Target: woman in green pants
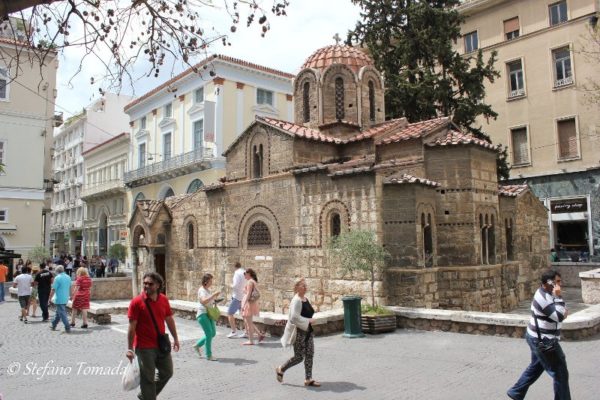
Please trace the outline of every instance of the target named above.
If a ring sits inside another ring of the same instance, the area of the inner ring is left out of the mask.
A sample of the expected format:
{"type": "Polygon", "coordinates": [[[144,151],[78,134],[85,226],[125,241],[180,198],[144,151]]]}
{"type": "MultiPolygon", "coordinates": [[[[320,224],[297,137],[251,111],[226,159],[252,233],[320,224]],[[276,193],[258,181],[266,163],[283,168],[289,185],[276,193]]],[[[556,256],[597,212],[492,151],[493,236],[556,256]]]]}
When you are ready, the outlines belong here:
{"type": "Polygon", "coordinates": [[[212,340],[216,333],[216,325],[215,321],[209,318],[207,311],[207,306],[212,306],[216,297],[218,296],[220,292],[211,293],[210,288],[213,283],[213,276],[207,272],[202,279],[202,286],[199,288],[198,293],[199,305],[196,318],[204,332],[205,336],[198,340],[194,346],[194,350],[201,356],[201,347],[206,344],[206,356],[207,360],[215,361],[217,359],[212,356],[212,340]]]}

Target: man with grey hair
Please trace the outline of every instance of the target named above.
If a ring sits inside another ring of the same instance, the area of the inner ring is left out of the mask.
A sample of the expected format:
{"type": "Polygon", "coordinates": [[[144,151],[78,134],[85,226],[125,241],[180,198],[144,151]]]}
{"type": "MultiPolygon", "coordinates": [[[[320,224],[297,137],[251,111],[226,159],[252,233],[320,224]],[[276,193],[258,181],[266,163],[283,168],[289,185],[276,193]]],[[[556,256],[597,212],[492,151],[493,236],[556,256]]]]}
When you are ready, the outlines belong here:
{"type": "Polygon", "coordinates": [[[65,327],[65,332],[70,333],[70,326],[66,310],[66,306],[70,296],[70,290],[72,282],[70,277],[66,274],[63,265],[56,266],[56,276],[52,284],[52,288],[50,294],[50,299],[52,299],[54,294],[56,294],[54,301],[56,308],[56,313],[51,324],[51,330],[55,330],[60,318],[65,327]]]}

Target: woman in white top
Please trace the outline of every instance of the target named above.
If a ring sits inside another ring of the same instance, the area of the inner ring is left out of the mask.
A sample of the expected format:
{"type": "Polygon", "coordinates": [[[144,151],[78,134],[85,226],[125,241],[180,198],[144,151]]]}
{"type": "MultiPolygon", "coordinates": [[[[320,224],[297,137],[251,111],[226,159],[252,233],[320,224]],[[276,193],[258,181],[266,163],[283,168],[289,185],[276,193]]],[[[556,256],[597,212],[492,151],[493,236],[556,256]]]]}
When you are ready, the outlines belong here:
{"type": "MultiPolygon", "coordinates": [[[[305,374],[305,380],[304,385],[318,387],[322,385],[317,381],[312,378],[312,371],[314,352],[313,327],[312,329],[314,310],[306,297],[307,287],[305,280],[302,278],[295,283],[294,288],[295,294],[290,304],[288,320],[286,328],[286,335],[290,332],[295,331],[295,340],[293,340],[294,356],[287,361],[282,366],[276,368],[276,377],[279,382],[283,382],[283,378],[285,371],[293,366],[298,364],[304,360],[305,374]]],[[[287,344],[288,339],[284,340],[287,344]]]]}
{"type": "Polygon", "coordinates": [[[212,340],[216,333],[216,322],[208,317],[207,311],[206,307],[214,305],[214,301],[220,292],[211,293],[209,290],[213,283],[213,275],[208,273],[202,277],[202,286],[199,288],[198,293],[199,305],[197,313],[197,320],[206,335],[198,340],[193,347],[200,357],[201,355],[201,347],[206,344],[206,359],[213,361],[217,360],[212,355],[212,340]]]}

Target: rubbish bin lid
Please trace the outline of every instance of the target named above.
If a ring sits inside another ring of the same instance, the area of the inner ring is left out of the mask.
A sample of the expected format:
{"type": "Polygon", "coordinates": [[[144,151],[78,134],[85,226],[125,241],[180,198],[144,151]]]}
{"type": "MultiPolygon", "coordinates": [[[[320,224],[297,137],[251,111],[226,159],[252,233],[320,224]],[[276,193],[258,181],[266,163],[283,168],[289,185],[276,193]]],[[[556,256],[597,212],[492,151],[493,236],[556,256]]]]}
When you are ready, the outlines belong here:
{"type": "Polygon", "coordinates": [[[348,296],[344,296],[342,297],[342,301],[348,301],[357,300],[361,300],[362,298],[362,297],[355,295],[352,295],[348,296]]]}

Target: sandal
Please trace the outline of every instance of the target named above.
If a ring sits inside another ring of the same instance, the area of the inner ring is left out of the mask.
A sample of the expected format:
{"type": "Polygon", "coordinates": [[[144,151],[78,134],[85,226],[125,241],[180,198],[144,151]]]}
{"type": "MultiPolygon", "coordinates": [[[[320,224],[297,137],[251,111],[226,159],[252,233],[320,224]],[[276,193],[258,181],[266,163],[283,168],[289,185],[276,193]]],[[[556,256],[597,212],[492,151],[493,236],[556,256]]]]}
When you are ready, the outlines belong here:
{"type": "Polygon", "coordinates": [[[260,344],[265,338],[265,334],[263,333],[264,334],[259,334],[258,341],[260,344]]]}
{"type": "Polygon", "coordinates": [[[282,371],[281,373],[280,367],[276,367],[275,370],[276,374],[276,378],[278,382],[282,383],[283,381],[283,377],[284,375],[282,371]]]}
{"type": "Polygon", "coordinates": [[[202,355],[201,348],[198,346],[194,345],[193,348],[194,350],[198,355],[200,358],[202,355]]]}
{"type": "Polygon", "coordinates": [[[253,341],[250,341],[242,343],[242,345],[248,346],[249,345],[254,345],[254,342],[253,341]]]}
{"type": "Polygon", "coordinates": [[[312,379],[310,380],[306,380],[304,383],[305,386],[320,387],[321,385],[321,383],[312,379]]]}

